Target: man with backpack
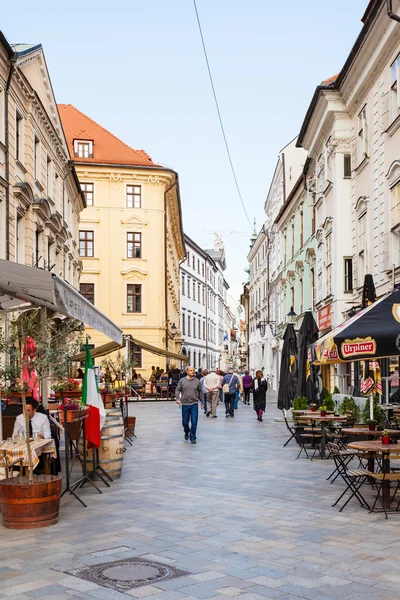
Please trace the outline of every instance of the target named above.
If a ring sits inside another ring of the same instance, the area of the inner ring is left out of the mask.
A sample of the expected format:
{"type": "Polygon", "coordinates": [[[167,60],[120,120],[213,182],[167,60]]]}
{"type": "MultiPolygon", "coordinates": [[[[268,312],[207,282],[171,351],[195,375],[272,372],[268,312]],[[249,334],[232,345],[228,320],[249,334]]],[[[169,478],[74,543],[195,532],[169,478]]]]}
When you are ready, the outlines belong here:
{"type": "Polygon", "coordinates": [[[227,373],[224,377],[222,381],[222,388],[224,395],[226,415],[226,418],[230,417],[233,418],[234,416],[234,406],[236,394],[236,390],[240,390],[241,384],[238,376],[234,373],[232,368],[230,368],[227,373]]]}

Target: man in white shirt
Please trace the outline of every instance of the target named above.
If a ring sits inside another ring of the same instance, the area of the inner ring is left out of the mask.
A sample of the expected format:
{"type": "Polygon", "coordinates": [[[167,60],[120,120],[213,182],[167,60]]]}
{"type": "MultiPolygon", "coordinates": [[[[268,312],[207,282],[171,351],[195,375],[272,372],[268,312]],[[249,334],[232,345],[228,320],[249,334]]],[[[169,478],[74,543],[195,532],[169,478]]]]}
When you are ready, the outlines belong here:
{"type": "Polygon", "coordinates": [[[216,412],[219,398],[219,393],[220,377],[214,368],[204,379],[203,385],[206,389],[207,397],[207,403],[209,408],[206,414],[207,418],[211,414],[213,418],[217,418],[216,412]]]}
{"type": "MultiPolygon", "coordinates": [[[[34,437],[36,436],[42,439],[51,439],[50,423],[46,414],[36,412],[38,407],[38,402],[29,396],[26,400],[26,408],[29,421],[29,437],[34,437]]],[[[25,427],[24,415],[20,414],[16,419],[13,432],[13,440],[22,432],[28,437],[25,427]]]]}

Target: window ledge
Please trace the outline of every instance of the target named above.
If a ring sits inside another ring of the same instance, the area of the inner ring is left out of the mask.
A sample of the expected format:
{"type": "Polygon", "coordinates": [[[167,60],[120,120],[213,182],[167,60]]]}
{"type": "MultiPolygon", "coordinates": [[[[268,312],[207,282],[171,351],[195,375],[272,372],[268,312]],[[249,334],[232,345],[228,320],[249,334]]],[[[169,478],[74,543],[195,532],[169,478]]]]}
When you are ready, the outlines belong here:
{"type": "Polygon", "coordinates": [[[82,259],[83,259],[91,261],[98,260],[98,257],[90,257],[79,255],[79,258],[82,259]]]}
{"type": "Polygon", "coordinates": [[[386,130],[385,133],[386,133],[390,136],[391,136],[399,129],[400,125],[400,113],[389,126],[386,130]]]}
{"type": "Polygon", "coordinates": [[[360,172],[366,167],[369,162],[370,158],[367,154],[354,170],[354,172],[358,174],[360,172]]]}
{"type": "Polygon", "coordinates": [[[121,314],[124,316],[133,316],[131,315],[139,316],[144,317],[142,316],[147,316],[147,313],[137,312],[125,312],[121,314]]]}
{"type": "Polygon", "coordinates": [[[40,182],[36,179],[35,182],[36,187],[42,192],[44,191],[44,188],[40,182]]]}
{"type": "Polygon", "coordinates": [[[27,172],[27,170],[21,162],[17,159],[16,162],[16,164],[23,172],[25,175],[27,172]]]}
{"type": "Polygon", "coordinates": [[[391,232],[398,235],[400,234],[400,223],[397,223],[397,224],[391,227],[391,232]]]}

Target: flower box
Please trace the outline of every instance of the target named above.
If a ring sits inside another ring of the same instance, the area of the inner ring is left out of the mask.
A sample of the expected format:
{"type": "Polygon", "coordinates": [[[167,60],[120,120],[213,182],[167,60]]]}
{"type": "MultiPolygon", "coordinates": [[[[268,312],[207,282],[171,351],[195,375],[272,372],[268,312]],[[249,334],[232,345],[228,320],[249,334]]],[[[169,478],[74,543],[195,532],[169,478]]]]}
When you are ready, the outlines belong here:
{"type": "Polygon", "coordinates": [[[66,390],[62,391],[56,391],[54,395],[58,398],[62,397],[63,398],[67,397],[70,398],[81,398],[82,394],[82,390],[75,391],[66,390]]]}
{"type": "MultiPolygon", "coordinates": [[[[82,418],[88,414],[89,409],[87,408],[83,408],[81,409],[73,410],[67,409],[66,411],[66,415],[67,423],[69,423],[82,418]]],[[[62,424],[64,421],[64,411],[61,407],[60,412],[60,418],[62,424]]]]}
{"type": "Polygon", "coordinates": [[[385,445],[389,445],[390,443],[390,436],[382,436],[381,439],[382,444],[385,445]]]}

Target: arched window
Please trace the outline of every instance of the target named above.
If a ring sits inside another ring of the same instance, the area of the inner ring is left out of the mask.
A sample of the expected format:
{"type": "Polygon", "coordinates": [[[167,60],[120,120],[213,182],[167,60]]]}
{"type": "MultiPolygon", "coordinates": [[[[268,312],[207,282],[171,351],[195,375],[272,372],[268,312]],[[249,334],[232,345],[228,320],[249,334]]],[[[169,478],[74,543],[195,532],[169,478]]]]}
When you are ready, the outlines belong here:
{"type": "Polygon", "coordinates": [[[363,285],[364,277],[368,270],[368,242],[367,229],[368,205],[365,197],[360,197],[356,204],[356,232],[357,254],[357,282],[358,286],[363,285]]]}

